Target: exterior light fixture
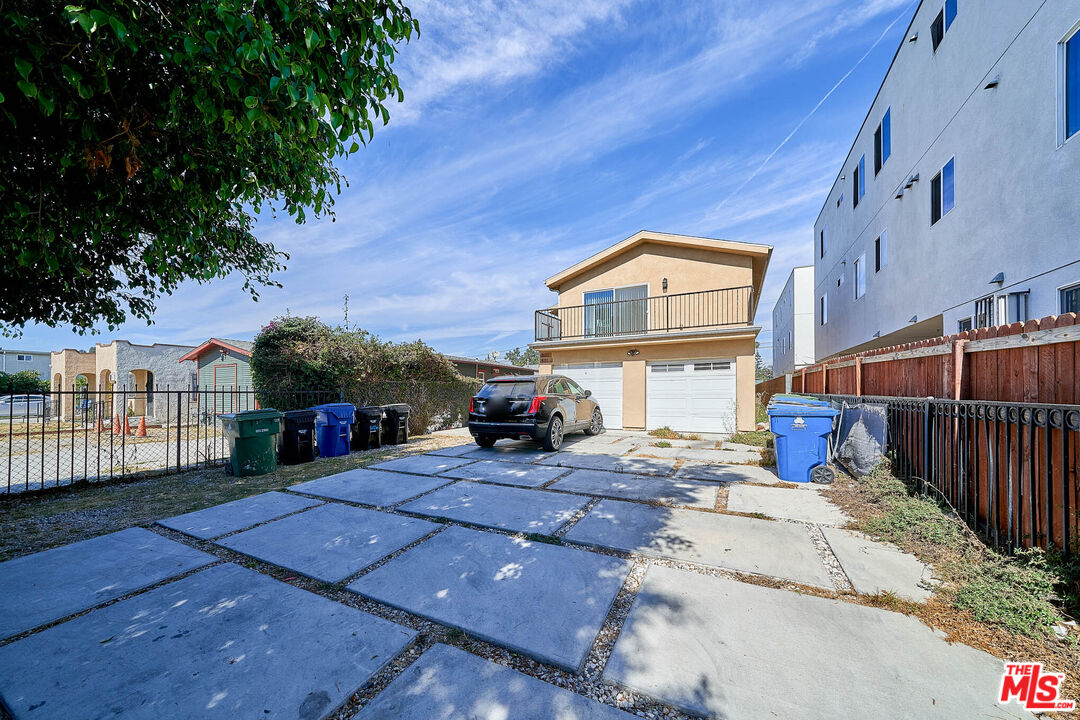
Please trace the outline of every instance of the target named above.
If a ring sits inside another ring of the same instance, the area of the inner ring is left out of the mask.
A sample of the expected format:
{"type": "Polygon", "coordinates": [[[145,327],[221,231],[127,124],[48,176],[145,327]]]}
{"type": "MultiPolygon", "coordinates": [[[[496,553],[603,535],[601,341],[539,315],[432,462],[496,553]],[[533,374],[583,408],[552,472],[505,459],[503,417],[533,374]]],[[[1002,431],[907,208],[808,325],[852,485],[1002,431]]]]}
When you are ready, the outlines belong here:
{"type": "Polygon", "coordinates": [[[628,350],[626,354],[631,357],[637,356],[641,352],[637,349],[630,349],[632,350],[628,350]]]}
{"type": "Polygon", "coordinates": [[[909,320],[909,323],[915,323],[919,320],[917,320],[917,315],[913,315],[909,320]]]}
{"type": "Polygon", "coordinates": [[[903,197],[904,191],[903,193],[903,188],[900,188],[895,196],[896,199],[900,199],[903,197]]]}
{"type": "Polygon", "coordinates": [[[916,42],[918,38],[918,34],[917,32],[913,34],[908,38],[908,42],[911,43],[916,42]]]}
{"type": "Polygon", "coordinates": [[[989,80],[984,87],[984,89],[991,89],[995,88],[999,85],[1000,81],[1000,76],[995,76],[989,80]]]}
{"type": "Polygon", "coordinates": [[[1003,272],[999,272],[994,276],[990,282],[990,284],[998,283],[999,284],[1004,282],[1005,276],[1003,272]]]}
{"type": "Polygon", "coordinates": [[[668,290],[668,280],[666,277],[662,279],[662,290],[665,294],[668,290]]]}
{"type": "Polygon", "coordinates": [[[880,331],[878,331],[874,333],[872,337],[876,338],[880,338],[881,334],[880,331]]]}
{"type": "Polygon", "coordinates": [[[920,177],[919,174],[916,174],[909,177],[909,178],[904,186],[905,189],[910,188],[914,183],[919,181],[920,177]]]}

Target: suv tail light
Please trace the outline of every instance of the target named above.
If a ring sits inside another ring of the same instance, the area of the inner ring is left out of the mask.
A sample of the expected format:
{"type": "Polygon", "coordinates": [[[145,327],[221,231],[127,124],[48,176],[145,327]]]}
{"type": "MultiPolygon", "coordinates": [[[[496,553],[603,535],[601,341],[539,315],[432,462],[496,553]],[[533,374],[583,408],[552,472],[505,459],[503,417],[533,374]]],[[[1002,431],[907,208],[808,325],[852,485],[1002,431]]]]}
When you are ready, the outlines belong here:
{"type": "Polygon", "coordinates": [[[469,403],[469,413],[474,413],[475,411],[475,397],[471,397],[469,403]]]}
{"type": "Polygon", "coordinates": [[[541,402],[548,398],[545,396],[538,395],[533,397],[526,414],[534,414],[538,412],[541,402]]]}

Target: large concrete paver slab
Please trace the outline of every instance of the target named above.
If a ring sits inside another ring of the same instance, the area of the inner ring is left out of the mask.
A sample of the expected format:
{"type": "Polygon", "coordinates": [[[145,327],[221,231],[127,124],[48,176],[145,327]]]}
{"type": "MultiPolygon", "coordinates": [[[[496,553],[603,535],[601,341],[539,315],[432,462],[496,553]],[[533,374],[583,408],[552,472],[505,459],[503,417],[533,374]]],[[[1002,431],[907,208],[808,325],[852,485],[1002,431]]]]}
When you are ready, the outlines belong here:
{"type": "Polygon", "coordinates": [[[190,513],[159,520],[157,524],[200,539],[208,539],[253,526],[319,504],[319,501],[279,492],[268,492],[262,494],[237,500],[190,513]]]}
{"type": "Polygon", "coordinates": [[[584,544],[773,577],[833,590],[833,583],[812,542],[807,528],[799,525],[744,517],[608,500],[602,500],[564,536],[567,540],[584,544]]]}
{"type": "Polygon", "coordinates": [[[933,581],[932,570],[917,558],[901,551],[897,548],[878,543],[856,533],[825,526],[822,530],[837,559],[858,593],[871,594],[890,592],[900,597],[916,602],[923,602],[933,594],[928,587],[933,581]]]}
{"type": "Polygon", "coordinates": [[[441,473],[441,477],[487,482],[525,487],[539,487],[567,473],[569,469],[544,467],[535,465],[498,461],[485,460],[441,473]]]}
{"type": "Polygon", "coordinates": [[[478,446],[472,442],[466,444],[441,448],[429,451],[425,454],[450,457],[460,457],[477,450],[478,446]]]}
{"type": "Polygon", "coordinates": [[[633,452],[633,456],[649,456],[663,458],[670,458],[709,463],[746,463],[760,460],[760,453],[738,452],[714,449],[705,449],[670,447],[657,447],[648,445],[638,448],[633,452]]]}
{"type": "Polygon", "coordinates": [[[662,476],[670,474],[677,461],[670,458],[643,458],[596,453],[583,453],[561,452],[543,460],[539,464],[573,468],[599,470],[627,473],[658,475],[662,476]]]}
{"type": "Polygon", "coordinates": [[[329,504],[219,540],[217,544],[263,561],[288,568],[308,577],[327,582],[339,582],[388,555],[438,529],[438,524],[377,511],[337,504],[329,504]]]}
{"type": "Polygon", "coordinates": [[[450,646],[436,644],[411,665],[361,711],[353,720],[509,720],[630,720],[630,715],[585,697],[450,646]]]}
{"type": "Polygon", "coordinates": [[[695,461],[687,461],[676,472],[674,477],[682,479],[711,481],[728,483],[737,482],[746,482],[772,485],[780,482],[778,476],[769,469],[760,466],[745,465],[720,464],[695,461]]]}
{"type": "Polygon", "coordinates": [[[585,497],[513,487],[489,485],[463,481],[435,491],[402,506],[400,510],[433,517],[442,517],[477,525],[527,533],[552,534],[588,503],[589,499],[585,497]]]}
{"type": "Polygon", "coordinates": [[[698,714],[718,718],[834,720],[838,718],[887,718],[901,720],[1032,717],[1013,706],[1006,710],[995,705],[1003,667],[1001,660],[959,644],[950,644],[914,617],[869,607],[662,567],[650,566],[604,672],[604,678],[698,714]]]}
{"type": "Polygon", "coordinates": [[[507,445],[498,444],[491,448],[478,448],[462,457],[474,460],[495,460],[531,464],[555,455],[557,453],[544,451],[540,445],[532,442],[516,442],[507,445]]]}
{"type": "Polygon", "coordinates": [[[718,485],[709,483],[658,477],[629,475],[621,473],[591,470],[577,470],[552,484],[549,488],[570,492],[652,502],[699,507],[711,509],[715,507],[718,485]]]}
{"type": "Polygon", "coordinates": [[[318,497],[334,499],[379,507],[388,507],[447,484],[451,480],[437,477],[405,474],[365,469],[356,469],[291,486],[289,490],[318,497]]]}
{"type": "Polygon", "coordinates": [[[742,484],[733,486],[729,491],[727,509],[734,512],[753,513],[760,513],[772,518],[788,519],[823,525],[842,525],[850,520],[840,508],[829,501],[822,493],[805,490],[801,488],[773,488],[742,484]]]}
{"type": "Polygon", "coordinates": [[[581,667],[631,566],[628,561],[565,547],[533,542],[461,527],[450,527],[350,584],[348,590],[462,630],[493,643],[575,672],[581,667]]]}
{"type": "Polygon", "coordinates": [[[391,471],[424,475],[434,475],[473,462],[471,458],[453,457],[444,457],[433,455],[413,455],[375,464],[369,467],[374,470],[391,471]]]}
{"type": "Polygon", "coordinates": [[[199,718],[268,718],[315,720],[327,717],[405,647],[417,635],[414,631],[231,564],[224,564],[106,607],[0,648],[0,694],[16,720],[54,718],[69,720],[111,718],[148,720],[199,718]]]}
{"type": "Polygon", "coordinates": [[[0,563],[0,640],[76,613],[217,561],[215,557],[141,528],[132,528],[0,563]]]}

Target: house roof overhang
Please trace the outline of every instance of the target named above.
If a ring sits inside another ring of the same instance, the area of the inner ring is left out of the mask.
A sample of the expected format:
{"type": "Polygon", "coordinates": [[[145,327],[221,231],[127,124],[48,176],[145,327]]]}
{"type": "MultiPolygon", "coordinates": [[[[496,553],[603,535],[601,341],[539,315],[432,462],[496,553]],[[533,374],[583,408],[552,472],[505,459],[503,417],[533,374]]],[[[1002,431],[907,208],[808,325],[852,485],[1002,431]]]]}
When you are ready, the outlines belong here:
{"type": "Polygon", "coordinates": [[[195,361],[208,350],[214,347],[222,348],[231,351],[235,352],[246,357],[251,357],[251,351],[231,344],[222,340],[215,338],[211,338],[181,357],[177,362],[195,361]]]}
{"type": "Polygon", "coordinates": [[[767,245],[642,230],[563,271],[552,276],[545,281],[547,287],[556,292],[566,282],[615,257],[645,243],[677,247],[691,248],[750,257],[752,262],[753,301],[755,313],[760,293],[773,248],[767,245]]]}

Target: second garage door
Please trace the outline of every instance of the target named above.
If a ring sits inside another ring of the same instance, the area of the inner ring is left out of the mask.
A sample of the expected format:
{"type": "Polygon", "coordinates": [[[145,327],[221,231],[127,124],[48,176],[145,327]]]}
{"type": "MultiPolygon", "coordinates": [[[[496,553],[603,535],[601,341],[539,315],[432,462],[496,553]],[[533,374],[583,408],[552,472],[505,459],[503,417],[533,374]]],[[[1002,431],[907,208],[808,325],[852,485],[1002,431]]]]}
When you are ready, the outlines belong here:
{"type": "Polygon", "coordinates": [[[736,389],[734,360],[711,360],[677,361],[649,364],[646,381],[646,423],[649,430],[665,426],[677,431],[724,433],[735,433],[735,407],[736,389]]]}
{"type": "Polygon", "coordinates": [[[579,384],[583,389],[591,391],[593,396],[599,404],[604,418],[605,428],[622,429],[622,391],[623,383],[621,363],[582,363],[580,364],[556,365],[553,369],[553,373],[567,376],[579,384]]]}

